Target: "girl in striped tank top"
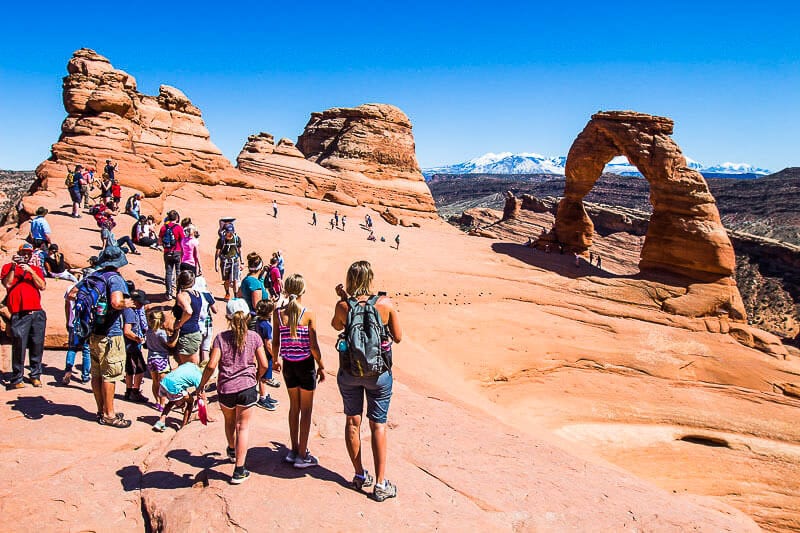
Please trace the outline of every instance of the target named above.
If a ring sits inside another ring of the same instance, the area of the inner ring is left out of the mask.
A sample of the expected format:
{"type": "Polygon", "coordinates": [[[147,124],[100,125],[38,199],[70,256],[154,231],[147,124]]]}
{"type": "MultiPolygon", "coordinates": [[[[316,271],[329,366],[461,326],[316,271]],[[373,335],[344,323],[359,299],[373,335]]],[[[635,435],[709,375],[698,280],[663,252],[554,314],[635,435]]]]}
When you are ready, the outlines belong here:
{"type": "MultiPolygon", "coordinates": [[[[286,462],[293,463],[295,468],[306,468],[318,465],[318,460],[308,450],[308,444],[313,406],[314,391],[317,383],[324,381],[325,377],[321,354],[317,338],[314,312],[302,306],[302,297],[305,291],[305,281],[301,274],[292,274],[284,282],[283,291],[288,300],[286,306],[275,311],[273,323],[277,325],[278,331],[273,337],[273,353],[283,360],[283,374],[290,400],[289,423],[291,449],[285,458],[286,462]]],[[[281,371],[281,364],[276,360],[273,368],[277,371],[281,371]]]]}

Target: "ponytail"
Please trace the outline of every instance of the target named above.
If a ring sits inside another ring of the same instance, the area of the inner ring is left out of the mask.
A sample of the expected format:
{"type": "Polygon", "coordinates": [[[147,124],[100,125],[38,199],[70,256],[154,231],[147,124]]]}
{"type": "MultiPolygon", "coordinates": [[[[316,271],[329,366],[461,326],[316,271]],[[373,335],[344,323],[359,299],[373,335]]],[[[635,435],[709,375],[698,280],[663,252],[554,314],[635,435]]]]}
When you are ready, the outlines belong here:
{"type": "Polygon", "coordinates": [[[238,311],[228,318],[229,325],[234,334],[234,344],[237,352],[241,351],[244,348],[246,336],[248,329],[249,315],[241,311],[238,311]]]}
{"type": "Polygon", "coordinates": [[[288,321],[290,329],[290,335],[293,339],[297,337],[297,327],[300,314],[302,310],[300,304],[297,302],[296,295],[292,294],[288,297],[289,301],[286,307],[288,321]]]}
{"type": "Polygon", "coordinates": [[[285,279],[284,288],[284,292],[288,298],[288,303],[286,306],[287,319],[289,324],[291,337],[297,338],[297,328],[299,319],[302,309],[297,299],[302,296],[305,291],[305,282],[302,274],[292,274],[285,279]]]}

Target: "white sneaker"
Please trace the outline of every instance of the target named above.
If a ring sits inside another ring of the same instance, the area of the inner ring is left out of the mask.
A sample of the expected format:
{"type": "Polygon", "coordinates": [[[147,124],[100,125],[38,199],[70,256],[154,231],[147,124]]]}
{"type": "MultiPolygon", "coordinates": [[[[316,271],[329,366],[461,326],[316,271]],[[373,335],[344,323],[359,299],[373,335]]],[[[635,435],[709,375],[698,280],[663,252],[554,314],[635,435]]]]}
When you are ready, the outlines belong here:
{"type": "Polygon", "coordinates": [[[284,457],[284,461],[288,463],[294,463],[297,458],[297,454],[292,450],[290,450],[288,454],[284,457]]]}
{"type": "Polygon", "coordinates": [[[305,458],[297,457],[294,462],[294,468],[302,468],[302,469],[311,467],[319,465],[318,459],[309,453],[307,452],[305,458]]]}

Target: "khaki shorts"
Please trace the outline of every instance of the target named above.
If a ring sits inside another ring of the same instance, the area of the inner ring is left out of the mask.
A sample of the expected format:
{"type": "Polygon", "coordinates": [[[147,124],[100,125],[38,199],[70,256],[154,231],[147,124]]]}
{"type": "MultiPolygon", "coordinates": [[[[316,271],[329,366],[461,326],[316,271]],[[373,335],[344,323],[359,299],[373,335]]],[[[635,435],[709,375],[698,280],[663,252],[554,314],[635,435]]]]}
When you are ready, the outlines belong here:
{"type": "Polygon", "coordinates": [[[108,337],[97,335],[91,335],[89,339],[92,365],[91,370],[91,375],[102,377],[103,381],[108,382],[113,382],[120,381],[124,378],[126,353],[123,336],[108,337]]]}
{"type": "Polygon", "coordinates": [[[202,341],[202,331],[180,335],[177,344],[177,353],[183,355],[193,355],[198,352],[202,341]]]}

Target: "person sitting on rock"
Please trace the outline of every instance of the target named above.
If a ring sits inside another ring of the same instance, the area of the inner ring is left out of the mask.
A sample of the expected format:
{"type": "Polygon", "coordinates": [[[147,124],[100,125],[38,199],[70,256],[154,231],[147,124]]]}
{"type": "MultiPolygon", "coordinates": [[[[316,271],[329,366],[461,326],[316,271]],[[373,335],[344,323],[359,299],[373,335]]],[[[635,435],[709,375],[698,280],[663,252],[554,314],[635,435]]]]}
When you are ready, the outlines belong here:
{"type": "Polygon", "coordinates": [[[157,236],[151,225],[147,223],[147,217],[141,214],[138,220],[131,229],[131,238],[135,244],[142,246],[147,246],[154,249],[159,249],[157,236]]]}
{"type": "Polygon", "coordinates": [[[142,195],[139,193],[135,193],[127,199],[125,206],[125,213],[132,216],[138,220],[140,216],[141,203],[142,195]]]}
{"type": "Polygon", "coordinates": [[[58,244],[52,243],[48,249],[48,254],[44,262],[46,276],[60,279],[64,279],[74,283],[78,281],[74,274],[68,270],[63,253],[60,252],[58,244]]]}

